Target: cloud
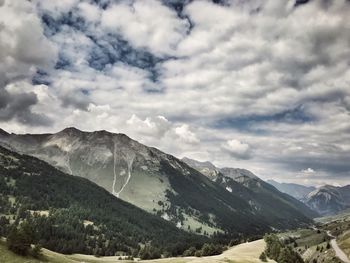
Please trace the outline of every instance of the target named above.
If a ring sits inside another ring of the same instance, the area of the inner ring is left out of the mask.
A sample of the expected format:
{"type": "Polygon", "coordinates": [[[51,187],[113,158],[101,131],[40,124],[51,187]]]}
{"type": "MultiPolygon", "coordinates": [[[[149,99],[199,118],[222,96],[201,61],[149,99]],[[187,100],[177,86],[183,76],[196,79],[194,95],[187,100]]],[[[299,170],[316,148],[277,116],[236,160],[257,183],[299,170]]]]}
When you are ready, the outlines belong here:
{"type": "Polygon", "coordinates": [[[131,129],[136,129],[139,133],[144,135],[146,136],[150,136],[158,138],[160,138],[164,136],[166,132],[168,132],[171,126],[170,122],[164,117],[162,116],[158,116],[154,118],[147,117],[144,121],[139,118],[138,118],[134,113],[128,121],[127,119],[127,124],[133,128],[131,129]]]}
{"type": "Polygon", "coordinates": [[[240,159],[249,159],[251,155],[251,148],[249,144],[241,142],[241,141],[234,139],[230,140],[229,140],[224,144],[222,145],[223,149],[227,151],[234,157],[240,159]]]}
{"type": "Polygon", "coordinates": [[[309,184],[336,180],[340,183],[348,183],[350,171],[350,72],[348,60],[350,56],[350,39],[349,0],[331,1],[316,0],[300,5],[292,1],[267,0],[233,1],[217,4],[212,1],[181,1],[181,6],[172,1],[83,1],[75,0],[53,1],[36,0],[29,2],[6,0],[0,10],[0,93],[1,127],[18,132],[51,132],[73,125],[86,130],[106,129],[115,132],[123,132],[142,142],[176,155],[209,160],[220,166],[233,166],[251,169],[263,178],[275,177],[283,180],[302,180],[295,177],[309,166],[316,171],[309,179],[309,184]]]}
{"type": "Polygon", "coordinates": [[[310,175],[315,174],[315,170],[311,168],[308,168],[301,171],[301,173],[305,175],[310,175]]]}
{"type": "Polygon", "coordinates": [[[75,7],[79,1],[80,0],[68,0],[54,1],[50,1],[34,0],[33,2],[42,10],[47,13],[57,18],[58,17],[65,13],[67,13],[73,9],[73,7],[75,7]]]}
{"type": "Polygon", "coordinates": [[[198,144],[200,141],[197,137],[195,133],[191,131],[189,125],[185,124],[184,124],[176,128],[175,129],[175,133],[181,141],[182,141],[189,144],[198,144]]]}
{"type": "Polygon", "coordinates": [[[19,122],[29,126],[38,125],[47,125],[52,122],[45,114],[34,112],[32,109],[39,101],[35,93],[26,91],[26,87],[28,87],[30,79],[38,69],[43,69],[47,70],[54,65],[57,54],[57,48],[44,36],[42,26],[40,20],[35,13],[32,5],[26,1],[4,1],[0,9],[0,58],[1,62],[0,67],[0,120],[4,121],[8,121],[15,118],[19,122]],[[22,85],[22,89],[17,87],[22,85]]]}
{"type": "Polygon", "coordinates": [[[174,11],[161,4],[161,1],[148,0],[150,1],[136,1],[130,4],[127,1],[112,5],[107,10],[103,12],[101,24],[111,33],[120,34],[124,37],[137,48],[146,48],[156,54],[163,55],[170,55],[174,53],[177,45],[182,39],[186,33],[189,26],[187,21],[179,19],[174,11]]]}
{"type": "Polygon", "coordinates": [[[99,8],[95,5],[88,3],[84,2],[80,2],[77,7],[78,7],[79,12],[80,12],[82,17],[84,17],[87,21],[92,22],[97,22],[100,20],[101,12],[99,8]]]}
{"type": "Polygon", "coordinates": [[[29,77],[35,72],[35,67],[44,68],[54,65],[57,54],[57,48],[44,36],[42,26],[40,20],[34,12],[33,7],[29,2],[16,1],[5,1],[0,10],[0,58],[2,62],[0,66],[0,70],[2,85],[9,82],[14,79],[29,77]]]}
{"type": "MultiPolygon", "coordinates": [[[[0,121],[8,121],[15,118],[19,122],[29,126],[40,125],[38,126],[51,124],[51,120],[45,115],[40,113],[36,113],[31,110],[32,106],[36,105],[38,102],[38,98],[34,92],[9,92],[7,88],[2,88],[4,89],[0,89],[0,121]]],[[[11,88],[12,84],[8,87],[11,88]]]]}

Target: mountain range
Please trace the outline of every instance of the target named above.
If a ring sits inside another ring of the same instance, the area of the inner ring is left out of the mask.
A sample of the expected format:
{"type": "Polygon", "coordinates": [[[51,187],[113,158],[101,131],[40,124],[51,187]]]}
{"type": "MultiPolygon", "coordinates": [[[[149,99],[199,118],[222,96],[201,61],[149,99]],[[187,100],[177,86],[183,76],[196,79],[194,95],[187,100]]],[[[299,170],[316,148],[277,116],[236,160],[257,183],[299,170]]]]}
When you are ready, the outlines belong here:
{"type": "Polygon", "coordinates": [[[206,172],[155,148],[146,146],[122,134],[111,133],[106,131],[86,132],[73,128],[67,128],[57,133],[51,134],[26,134],[22,135],[10,134],[4,131],[0,131],[0,144],[11,150],[36,157],[47,162],[63,172],[88,179],[102,187],[115,196],[175,224],[179,228],[204,235],[210,235],[216,233],[228,234],[232,236],[251,235],[261,234],[272,229],[284,229],[309,224],[316,213],[300,202],[276,189],[258,178],[247,170],[229,168],[218,171],[210,177],[206,172]]]}
{"type": "Polygon", "coordinates": [[[339,187],[329,185],[325,185],[317,188],[313,186],[306,186],[298,184],[290,183],[280,183],[273,180],[268,180],[267,182],[275,187],[280,191],[286,193],[303,202],[313,210],[322,215],[333,215],[350,208],[350,185],[339,187]]]}
{"type": "Polygon", "coordinates": [[[264,181],[250,171],[245,169],[224,167],[226,168],[219,168],[208,162],[201,162],[184,157],[182,160],[205,175],[213,181],[219,184],[229,192],[238,194],[241,197],[248,201],[261,211],[263,211],[267,214],[269,218],[288,217],[294,218],[297,210],[311,218],[317,216],[316,212],[312,210],[301,202],[290,196],[277,190],[277,189],[264,181]]]}
{"type": "Polygon", "coordinates": [[[311,208],[316,211],[321,215],[333,215],[338,213],[349,208],[350,208],[350,185],[339,187],[328,185],[320,187],[313,191],[309,193],[306,197],[304,202],[311,208]]]}
{"type": "Polygon", "coordinates": [[[317,189],[316,187],[312,186],[306,186],[298,184],[292,183],[280,183],[274,180],[267,180],[268,183],[272,185],[280,191],[294,197],[295,198],[302,201],[305,200],[308,194],[317,189]]]}

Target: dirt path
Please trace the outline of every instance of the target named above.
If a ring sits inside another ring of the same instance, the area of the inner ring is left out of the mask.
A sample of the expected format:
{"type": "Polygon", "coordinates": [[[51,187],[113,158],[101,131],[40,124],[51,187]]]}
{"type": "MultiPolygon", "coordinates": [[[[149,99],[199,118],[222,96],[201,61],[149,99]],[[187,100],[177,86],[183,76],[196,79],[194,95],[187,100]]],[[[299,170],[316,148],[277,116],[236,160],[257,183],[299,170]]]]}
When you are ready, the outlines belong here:
{"type": "Polygon", "coordinates": [[[336,254],[336,256],[344,262],[346,263],[350,263],[350,261],[346,254],[343,251],[338,245],[336,241],[336,239],[332,239],[330,243],[336,254]]]}
{"type": "Polygon", "coordinates": [[[346,263],[350,263],[350,261],[346,254],[343,251],[338,245],[334,236],[332,235],[331,235],[330,231],[327,231],[327,234],[332,238],[333,238],[330,243],[335,252],[337,257],[341,260],[346,263]]]}

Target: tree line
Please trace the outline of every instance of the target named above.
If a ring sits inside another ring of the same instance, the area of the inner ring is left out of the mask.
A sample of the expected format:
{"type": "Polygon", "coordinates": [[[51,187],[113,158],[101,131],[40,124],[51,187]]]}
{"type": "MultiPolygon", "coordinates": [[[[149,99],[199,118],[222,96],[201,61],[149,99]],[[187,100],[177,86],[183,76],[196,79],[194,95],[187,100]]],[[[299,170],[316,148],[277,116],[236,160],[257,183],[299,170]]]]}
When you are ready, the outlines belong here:
{"type": "Polygon", "coordinates": [[[36,158],[17,154],[0,147],[0,219],[0,235],[9,238],[9,248],[17,253],[32,253],[27,244],[35,244],[57,252],[66,254],[79,253],[101,256],[127,255],[135,257],[148,258],[154,258],[162,256],[199,255],[206,255],[220,253],[225,245],[231,240],[228,236],[217,234],[211,238],[186,232],[177,228],[173,224],[146,212],[128,203],[116,198],[104,189],[86,179],[65,174],[46,163],[36,158]],[[47,210],[48,214],[40,214],[42,210],[47,210]]]}
{"type": "Polygon", "coordinates": [[[264,235],[264,239],[266,243],[266,247],[264,252],[260,255],[260,259],[265,262],[267,262],[267,257],[276,261],[279,263],[304,263],[304,261],[299,254],[295,251],[294,251],[292,247],[284,244],[280,241],[277,235],[274,234],[264,235]]]}

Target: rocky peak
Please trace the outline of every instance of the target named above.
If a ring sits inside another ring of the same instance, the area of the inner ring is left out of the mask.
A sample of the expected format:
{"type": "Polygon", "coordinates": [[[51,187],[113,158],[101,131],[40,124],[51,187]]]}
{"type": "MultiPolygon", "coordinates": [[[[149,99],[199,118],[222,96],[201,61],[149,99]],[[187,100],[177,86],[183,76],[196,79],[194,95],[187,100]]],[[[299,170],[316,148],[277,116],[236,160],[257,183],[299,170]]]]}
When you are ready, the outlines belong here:
{"type": "Polygon", "coordinates": [[[220,168],[220,172],[224,175],[233,179],[236,179],[240,177],[246,177],[252,179],[259,179],[257,176],[248,170],[244,169],[236,168],[230,168],[226,167],[221,169],[220,168]]]}
{"type": "Polygon", "coordinates": [[[74,127],[68,127],[64,129],[61,131],[57,133],[59,134],[65,134],[70,135],[83,133],[82,131],[74,127]]]}

